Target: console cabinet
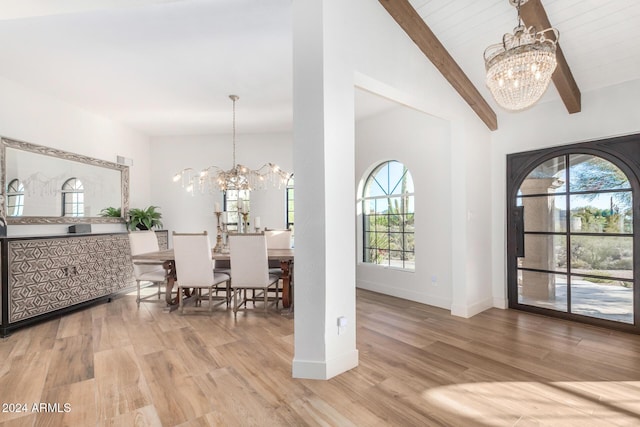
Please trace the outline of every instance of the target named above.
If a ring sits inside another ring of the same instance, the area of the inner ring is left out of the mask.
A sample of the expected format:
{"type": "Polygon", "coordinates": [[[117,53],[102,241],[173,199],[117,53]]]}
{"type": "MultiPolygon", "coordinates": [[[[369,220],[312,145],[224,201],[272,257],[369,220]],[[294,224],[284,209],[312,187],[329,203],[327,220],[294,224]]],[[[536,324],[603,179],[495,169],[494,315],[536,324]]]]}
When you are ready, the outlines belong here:
{"type": "Polygon", "coordinates": [[[159,249],[161,250],[165,250],[169,248],[168,239],[168,230],[156,230],[155,233],[158,241],[159,249]]]}
{"type": "Polygon", "coordinates": [[[0,333],[4,337],[13,329],[100,301],[109,299],[113,294],[135,285],[127,233],[106,234],[70,235],[47,237],[3,238],[1,248],[2,291],[0,296],[2,322],[0,333]]]}

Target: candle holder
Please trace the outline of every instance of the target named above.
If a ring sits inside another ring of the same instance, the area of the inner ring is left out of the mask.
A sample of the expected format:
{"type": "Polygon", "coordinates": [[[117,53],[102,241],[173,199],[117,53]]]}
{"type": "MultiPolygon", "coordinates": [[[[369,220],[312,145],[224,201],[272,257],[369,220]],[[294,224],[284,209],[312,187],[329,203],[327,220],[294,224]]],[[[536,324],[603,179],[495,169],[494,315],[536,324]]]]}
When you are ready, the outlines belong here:
{"type": "Polygon", "coordinates": [[[249,213],[247,212],[243,212],[241,213],[242,217],[242,223],[243,233],[247,233],[248,231],[248,219],[249,213]]]}
{"type": "Polygon", "coordinates": [[[227,223],[223,222],[222,225],[221,235],[222,239],[222,246],[220,252],[221,253],[226,254],[230,252],[228,244],[228,236],[227,223]]]}
{"type": "Polygon", "coordinates": [[[217,226],[216,231],[217,229],[216,240],[216,244],[214,248],[214,252],[221,252],[223,247],[222,242],[222,230],[220,222],[222,212],[217,211],[213,213],[215,213],[217,221],[217,226]]]}

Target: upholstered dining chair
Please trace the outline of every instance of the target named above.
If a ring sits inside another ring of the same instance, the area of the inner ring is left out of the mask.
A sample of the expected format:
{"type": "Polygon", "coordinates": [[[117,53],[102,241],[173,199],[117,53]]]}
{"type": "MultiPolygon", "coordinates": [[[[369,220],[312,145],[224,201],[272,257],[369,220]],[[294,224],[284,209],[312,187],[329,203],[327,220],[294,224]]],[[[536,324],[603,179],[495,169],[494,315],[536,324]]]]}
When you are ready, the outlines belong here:
{"type": "MultiPolygon", "coordinates": [[[[193,289],[196,307],[200,306],[206,295],[208,301],[208,312],[213,311],[213,307],[224,303],[229,304],[230,298],[230,277],[226,274],[214,272],[215,262],[212,258],[211,247],[207,231],[201,233],[179,233],[173,232],[173,242],[177,289],[181,296],[183,289],[193,289]],[[217,296],[216,289],[224,283],[225,297],[217,296]],[[207,295],[202,294],[203,289],[207,291],[207,295]],[[213,300],[218,301],[215,305],[213,300]]],[[[184,314],[184,297],[179,297],[179,311],[184,314]]]]}
{"type": "Polygon", "coordinates": [[[215,265],[215,269],[214,271],[219,273],[230,274],[231,273],[230,260],[216,260],[215,265]]]}
{"type": "MultiPolygon", "coordinates": [[[[287,229],[279,230],[272,229],[268,229],[264,231],[267,242],[267,249],[291,249],[291,243],[292,231],[287,229]]],[[[271,274],[275,274],[282,275],[282,271],[280,267],[280,262],[276,260],[277,261],[269,261],[269,270],[271,274]]]]}
{"type": "MultiPolygon", "coordinates": [[[[151,260],[136,260],[133,264],[134,271],[137,287],[137,293],[136,302],[139,307],[141,301],[152,302],[165,302],[165,299],[161,299],[162,293],[166,292],[167,273],[163,267],[162,262],[151,260]],[[157,293],[141,297],[141,283],[148,282],[157,286],[157,293]],[[157,299],[150,300],[157,295],[157,299]]],[[[130,246],[131,255],[137,255],[159,251],[158,241],[154,231],[149,230],[147,231],[132,231],[128,233],[130,246]]]]}
{"type": "Polygon", "coordinates": [[[273,229],[267,229],[264,233],[266,237],[268,249],[291,249],[291,243],[292,231],[288,229],[277,230],[273,229]]]}
{"type": "MultiPolygon", "coordinates": [[[[256,302],[260,297],[264,303],[264,311],[267,312],[269,303],[269,290],[275,290],[279,279],[277,275],[269,274],[268,267],[268,258],[266,238],[263,234],[237,234],[229,237],[231,272],[233,278],[232,289],[234,318],[242,305],[247,310],[247,301],[256,302]],[[247,290],[252,290],[252,297],[248,297],[247,290]]],[[[278,304],[277,295],[274,300],[276,308],[278,304]]]]}
{"type": "MultiPolygon", "coordinates": [[[[264,233],[266,237],[268,249],[291,249],[291,245],[292,231],[288,229],[266,229],[264,233]]],[[[269,273],[277,275],[282,279],[283,271],[278,260],[274,260],[269,262],[269,273]]],[[[281,290],[279,283],[276,290],[276,296],[281,290]]]]}

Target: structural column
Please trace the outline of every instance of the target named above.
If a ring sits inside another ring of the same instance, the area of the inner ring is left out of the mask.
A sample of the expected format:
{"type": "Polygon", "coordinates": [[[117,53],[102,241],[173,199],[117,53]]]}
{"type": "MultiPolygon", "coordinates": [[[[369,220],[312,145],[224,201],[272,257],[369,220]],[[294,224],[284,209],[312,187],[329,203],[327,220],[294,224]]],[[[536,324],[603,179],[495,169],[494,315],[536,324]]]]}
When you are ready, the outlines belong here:
{"type": "Polygon", "coordinates": [[[296,245],[294,302],[295,308],[295,353],[293,363],[293,376],[300,378],[328,379],[358,365],[358,353],[355,347],[355,264],[354,103],[353,69],[343,58],[348,41],[335,36],[337,26],[341,26],[340,0],[307,0],[293,2],[294,146],[294,168],[296,183],[296,245]]]}

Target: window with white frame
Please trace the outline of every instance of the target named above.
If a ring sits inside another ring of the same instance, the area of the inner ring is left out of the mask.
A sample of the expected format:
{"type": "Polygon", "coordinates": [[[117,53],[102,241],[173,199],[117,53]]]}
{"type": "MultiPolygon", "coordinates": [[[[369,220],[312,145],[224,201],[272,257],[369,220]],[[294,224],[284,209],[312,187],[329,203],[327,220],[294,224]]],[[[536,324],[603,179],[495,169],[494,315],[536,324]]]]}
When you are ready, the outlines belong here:
{"type": "Polygon", "coordinates": [[[363,262],[410,270],[415,270],[414,184],[410,173],[405,165],[397,161],[386,161],[376,167],[366,180],[364,187],[361,201],[362,205],[363,229],[363,262]]]}
{"type": "Polygon", "coordinates": [[[9,182],[7,189],[7,216],[22,216],[24,207],[24,186],[22,182],[18,179],[14,179],[9,182]]]}
{"type": "Polygon", "coordinates": [[[84,217],[84,188],[82,182],[76,178],[70,178],[63,184],[62,189],[63,216],[80,217],[84,217]]]}

